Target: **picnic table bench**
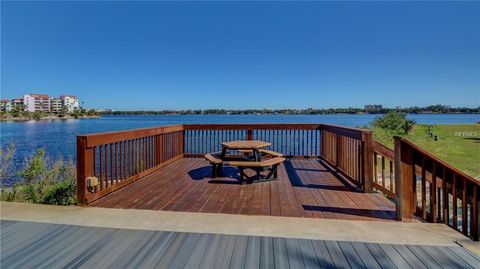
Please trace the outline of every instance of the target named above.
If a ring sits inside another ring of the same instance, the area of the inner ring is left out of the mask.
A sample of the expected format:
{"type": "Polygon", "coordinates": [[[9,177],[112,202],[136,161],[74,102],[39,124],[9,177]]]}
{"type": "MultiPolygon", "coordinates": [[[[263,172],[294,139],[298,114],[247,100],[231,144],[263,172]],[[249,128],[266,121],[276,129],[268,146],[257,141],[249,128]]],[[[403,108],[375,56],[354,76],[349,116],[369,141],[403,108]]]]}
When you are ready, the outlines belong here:
{"type": "MultiPolygon", "coordinates": [[[[248,178],[245,174],[243,169],[248,168],[255,170],[256,172],[257,179],[276,179],[278,176],[278,165],[286,160],[284,157],[276,157],[265,160],[259,161],[234,161],[226,162],[226,164],[232,166],[236,166],[239,168],[241,180],[245,182],[248,178]],[[263,178],[261,177],[260,172],[265,169],[270,172],[263,178]]],[[[252,178],[249,179],[252,180],[252,178]]]]}

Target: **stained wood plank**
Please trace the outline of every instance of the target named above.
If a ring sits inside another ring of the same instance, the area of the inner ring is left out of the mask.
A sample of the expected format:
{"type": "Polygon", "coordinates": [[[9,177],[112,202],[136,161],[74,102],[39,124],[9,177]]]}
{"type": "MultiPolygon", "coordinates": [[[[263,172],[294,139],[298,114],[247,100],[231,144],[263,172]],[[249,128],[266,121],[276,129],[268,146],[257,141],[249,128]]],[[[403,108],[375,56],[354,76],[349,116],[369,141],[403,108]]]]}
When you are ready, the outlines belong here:
{"type": "Polygon", "coordinates": [[[238,181],[238,171],[233,167],[225,167],[223,177],[210,179],[211,170],[210,165],[204,159],[183,158],[165,167],[90,204],[90,206],[193,212],[225,213],[230,214],[263,215],[361,220],[393,220],[395,207],[393,203],[381,195],[363,193],[344,180],[342,180],[319,161],[315,160],[297,159],[290,161],[279,167],[279,176],[277,180],[243,185],[238,181]]]}

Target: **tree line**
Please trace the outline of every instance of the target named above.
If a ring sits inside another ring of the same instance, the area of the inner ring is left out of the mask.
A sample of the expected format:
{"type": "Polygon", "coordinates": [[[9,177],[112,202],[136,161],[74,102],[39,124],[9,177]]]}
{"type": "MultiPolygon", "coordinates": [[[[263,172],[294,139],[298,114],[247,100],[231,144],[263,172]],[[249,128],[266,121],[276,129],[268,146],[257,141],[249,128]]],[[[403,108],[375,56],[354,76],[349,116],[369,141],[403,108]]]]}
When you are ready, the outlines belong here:
{"type": "Polygon", "coordinates": [[[355,108],[340,108],[318,109],[311,108],[305,109],[249,109],[241,110],[219,109],[187,110],[168,110],[148,111],[144,110],[134,111],[108,111],[100,113],[103,115],[244,115],[267,114],[284,114],[288,115],[305,114],[385,114],[392,111],[397,112],[411,114],[451,114],[455,113],[470,114],[480,114],[480,106],[476,108],[460,107],[453,107],[442,105],[431,105],[433,106],[419,107],[416,106],[407,108],[384,108],[372,110],[371,109],[355,108]]]}
{"type": "Polygon", "coordinates": [[[50,112],[36,111],[34,112],[26,111],[24,105],[17,105],[11,109],[13,110],[7,111],[9,112],[4,111],[0,112],[1,118],[12,118],[29,119],[33,119],[38,120],[48,116],[55,116],[60,118],[64,118],[68,116],[78,118],[89,116],[96,116],[99,114],[95,110],[91,109],[89,110],[81,108],[73,110],[73,112],[69,112],[66,106],[62,106],[62,108],[58,111],[53,111],[53,109],[50,109],[50,112]]]}

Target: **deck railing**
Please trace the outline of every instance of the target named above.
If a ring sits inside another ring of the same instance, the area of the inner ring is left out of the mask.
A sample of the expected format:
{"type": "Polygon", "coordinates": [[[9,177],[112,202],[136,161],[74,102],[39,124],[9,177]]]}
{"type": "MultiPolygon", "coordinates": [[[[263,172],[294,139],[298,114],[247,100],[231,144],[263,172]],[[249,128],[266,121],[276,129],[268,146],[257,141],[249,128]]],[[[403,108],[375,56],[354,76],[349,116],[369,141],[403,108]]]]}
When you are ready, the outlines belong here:
{"type": "Polygon", "coordinates": [[[372,168],[371,155],[371,132],[367,130],[322,124],[199,124],[195,125],[181,125],[125,131],[77,136],[77,167],[78,173],[77,184],[78,204],[87,204],[155,171],[164,166],[183,157],[203,157],[204,154],[221,150],[221,142],[235,140],[263,140],[271,143],[270,149],[281,153],[290,158],[312,158],[323,159],[336,169],[343,175],[365,191],[371,191],[372,168]],[[98,179],[98,184],[89,184],[88,177],[94,177],[98,179]]]}
{"type": "Polygon", "coordinates": [[[397,205],[397,219],[405,221],[412,220],[415,215],[426,221],[435,223],[440,222],[453,228],[474,240],[479,240],[479,197],[480,185],[478,181],[446,163],[407,140],[396,136],[394,149],[395,155],[395,170],[397,205]]]}
{"type": "Polygon", "coordinates": [[[372,191],[373,170],[372,149],[372,132],[367,130],[354,128],[348,128],[332,125],[321,125],[322,135],[322,144],[321,157],[336,168],[344,176],[366,192],[372,191]]]}
{"type": "Polygon", "coordinates": [[[374,175],[373,184],[373,188],[377,191],[382,193],[391,199],[396,199],[395,190],[395,180],[394,173],[395,175],[394,164],[394,154],[393,150],[378,142],[374,141],[373,144],[374,175]]]}
{"type": "Polygon", "coordinates": [[[172,126],[95,134],[77,136],[77,195],[78,203],[83,205],[91,202],[116,190],[140,178],[149,174],[170,163],[183,157],[183,125],[172,126]],[[87,184],[87,178],[92,176],[98,179],[98,184],[90,187],[87,184]]]}
{"type": "Polygon", "coordinates": [[[316,157],[320,155],[320,147],[321,125],[317,124],[198,124],[194,125],[184,125],[185,133],[185,152],[187,157],[197,157],[202,156],[207,153],[221,151],[221,142],[236,140],[259,140],[266,141],[271,143],[270,149],[281,153],[288,157],[316,157]]]}

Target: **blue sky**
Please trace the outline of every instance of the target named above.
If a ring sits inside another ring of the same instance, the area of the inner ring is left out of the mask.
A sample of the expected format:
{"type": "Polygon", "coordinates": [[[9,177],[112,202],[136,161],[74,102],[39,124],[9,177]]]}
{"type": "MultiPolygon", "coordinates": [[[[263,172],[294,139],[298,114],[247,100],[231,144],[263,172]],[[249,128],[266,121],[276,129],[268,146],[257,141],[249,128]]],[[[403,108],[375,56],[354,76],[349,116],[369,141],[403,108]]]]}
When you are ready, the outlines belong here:
{"type": "Polygon", "coordinates": [[[1,1],[1,96],[11,98],[29,92],[57,95],[64,93],[78,95],[89,108],[139,109],[260,108],[294,108],[361,107],[365,104],[379,103],[390,107],[435,104],[441,103],[456,106],[480,106],[480,2],[200,2],[7,2],[1,1]]]}

